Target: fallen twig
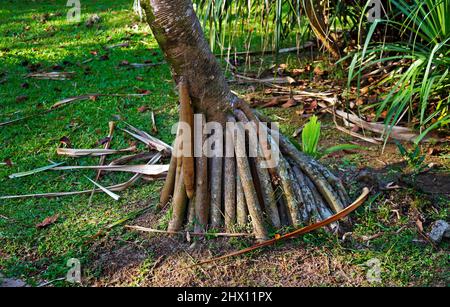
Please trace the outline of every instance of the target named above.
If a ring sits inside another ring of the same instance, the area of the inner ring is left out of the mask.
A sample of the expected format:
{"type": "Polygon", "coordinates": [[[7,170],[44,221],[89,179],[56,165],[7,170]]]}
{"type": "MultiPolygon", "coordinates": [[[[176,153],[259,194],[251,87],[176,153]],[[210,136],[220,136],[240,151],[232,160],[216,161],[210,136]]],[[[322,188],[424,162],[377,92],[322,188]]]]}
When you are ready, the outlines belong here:
{"type": "Polygon", "coordinates": [[[54,104],[51,108],[42,112],[39,112],[19,118],[0,123],[0,127],[13,124],[37,116],[41,116],[51,112],[61,107],[74,102],[79,101],[90,99],[94,99],[98,97],[104,96],[115,97],[139,97],[149,95],[148,93],[138,94],[102,94],[96,93],[94,94],[90,94],[72,97],[67,98],[59,101],[54,104]]]}
{"type": "Polygon", "coordinates": [[[94,235],[89,237],[89,240],[84,244],[88,244],[97,238],[105,234],[106,232],[107,231],[112,229],[126,222],[131,219],[133,219],[137,217],[141,214],[150,209],[154,206],[152,205],[145,207],[129,213],[124,217],[110,224],[101,229],[95,234],[94,235]]]}
{"type": "Polygon", "coordinates": [[[353,131],[347,129],[341,126],[335,121],[335,123],[336,129],[337,129],[342,132],[346,133],[354,137],[361,139],[365,141],[373,144],[380,145],[381,143],[381,141],[377,140],[377,139],[365,136],[353,131]]]}
{"type": "Polygon", "coordinates": [[[185,235],[200,236],[207,236],[228,237],[248,237],[253,236],[253,234],[245,233],[216,233],[194,232],[172,231],[167,231],[149,228],[138,226],[129,225],[125,225],[125,228],[136,230],[144,232],[157,233],[172,235],[177,234],[187,236],[185,235]]]}
{"type": "Polygon", "coordinates": [[[362,205],[367,198],[369,193],[369,188],[365,187],[362,192],[362,193],[352,204],[341,211],[337,213],[326,219],[319,222],[299,229],[284,235],[276,237],[270,240],[265,241],[244,249],[211,259],[205,260],[191,266],[184,268],[186,269],[205,264],[214,262],[220,260],[244,254],[258,249],[263,247],[272,245],[282,240],[298,236],[299,235],[307,233],[325,226],[337,221],[345,217],[352,212],[362,205]]]}
{"type": "Polygon", "coordinates": [[[132,132],[126,129],[121,129],[124,131],[145,144],[151,148],[153,148],[161,152],[163,151],[172,152],[173,148],[169,145],[162,141],[150,135],[144,131],[140,130],[129,124],[125,122],[129,128],[132,132]]]}
{"type": "Polygon", "coordinates": [[[51,112],[54,110],[46,110],[46,111],[29,115],[19,118],[11,120],[10,120],[0,123],[0,127],[9,125],[14,124],[21,121],[31,118],[35,116],[38,116],[46,114],[51,112]]]}
{"type": "MultiPolygon", "coordinates": [[[[335,115],[336,115],[344,120],[348,121],[357,126],[363,129],[383,135],[389,135],[389,139],[390,138],[403,141],[414,141],[419,135],[411,129],[406,127],[396,126],[387,125],[383,123],[378,123],[368,122],[353,114],[344,111],[338,110],[334,110],[335,115]]],[[[423,141],[428,141],[432,140],[437,141],[429,136],[423,138],[423,141]]]]}
{"type": "Polygon", "coordinates": [[[94,99],[98,97],[106,97],[104,96],[113,97],[139,97],[149,95],[148,93],[136,94],[105,94],[93,93],[95,94],[90,94],[72,97],[61,100],[52,105],[51,109],[55,109],[68,104],[72,103],[76,101],[91,99],[94,99]]]}
{"type": "Polygon", "coordinates": [[[47,282],[42,283],[36,286],[39,287],[44,287],[49,285],[55,282],[59,281],[63,281],[67,279],[67,277],[60,277],[62,278],[58,278],[47,282]]]}
{"type": "Polygon", "coordinates": [[[158,133],[158,130],[156,125],[155,116],[154,112],[152,110],[151,114],[152,128],[152,132],[156,134],[158,133]]]}
{"type": "Polygon", "coordinates": [[[291,84],[296,82],[296,80],[291,77],[288,76],[284,77],[273,77],[261,79],[255,78],[250,77],[235,73],[233,75],[237,80],[238,82],[243,83],[241,82],[259,83],[271,85],[280,84],[291,84]]]}

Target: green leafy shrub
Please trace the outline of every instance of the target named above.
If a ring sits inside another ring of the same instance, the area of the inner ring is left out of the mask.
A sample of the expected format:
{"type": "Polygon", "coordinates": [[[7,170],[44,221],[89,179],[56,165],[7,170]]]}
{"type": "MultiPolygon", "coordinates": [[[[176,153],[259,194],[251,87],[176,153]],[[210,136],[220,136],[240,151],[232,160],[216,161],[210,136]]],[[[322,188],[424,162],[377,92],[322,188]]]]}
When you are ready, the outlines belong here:
{"type": "Polygon", "coordinates": [[[361,81],[362,74],[382,66],[387,66],[394,62],[400,63],[378,85],[388,85],[390,89],[377,105],[377,117],[386,112],[385,124],[393,126],[404,116],[417,125],[421,133],[416,140],[416,144],[431,130],[446,126],[450,123],[449,107],[450,103],[450,77],[449,73],[450,65],[450,0],[416,0],[412,1],[398,0],[390,0],[394,13],[404,15],[403,22],[399,22],[398,15],[386,20],[376,20],[369,29],[364,46],[353,55],[353,59],[349,69],[349,84],[356,79],[359,89],[361,81]],[[373,42],[376,29],[383,25],[388,28],[396,29],[401,36],[399,42],[392,43],[373,42]]]}

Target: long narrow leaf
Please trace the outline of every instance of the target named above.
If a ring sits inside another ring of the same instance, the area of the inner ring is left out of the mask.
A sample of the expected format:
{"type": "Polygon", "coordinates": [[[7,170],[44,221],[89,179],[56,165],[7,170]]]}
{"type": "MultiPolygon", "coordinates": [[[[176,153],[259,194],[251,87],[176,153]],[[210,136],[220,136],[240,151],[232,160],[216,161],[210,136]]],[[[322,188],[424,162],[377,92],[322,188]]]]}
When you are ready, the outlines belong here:
{"type": "Polygon", "coordinates": [[[129,172],[142,174],[152,176],[157,176],[165,173],[168,171],[169,165],[110,165],[100,166],[96,165],[94,166],[70,166],[58,167],[54,167],[51,169],[55,171],[68,170],[79,170],[86,169],[108,171],[129,172]]]}
{"type": "Polygon", "coordinates": [[[85,176],[87,179],[104,192],[112,198],[117,201],[120,199],[120,196],[112,192],[106,188],[89,178],[90,177],[85,176]]]}
{"type": "Polygon", "coordinates": [[[108,149],[82,149],[62,148],[58,148],[57,150],[57,154],[72,157],[92,157],[109,155],[121,153],[126,152],[131,152],[136,151],[136,146],[131,146],[131,147],[123,149],[118,150],[108,149]]]}
{"type": "Polygon", "coordinates": [[[61,165],[65,163],[66,162],[62,162],[58,163],[54,163],[50,165],[38,168],[33,170],[17,173],[9,175],[8,177],[11,179],[23,177],[36,174],[37,173],[52,169],[61,165]]]}

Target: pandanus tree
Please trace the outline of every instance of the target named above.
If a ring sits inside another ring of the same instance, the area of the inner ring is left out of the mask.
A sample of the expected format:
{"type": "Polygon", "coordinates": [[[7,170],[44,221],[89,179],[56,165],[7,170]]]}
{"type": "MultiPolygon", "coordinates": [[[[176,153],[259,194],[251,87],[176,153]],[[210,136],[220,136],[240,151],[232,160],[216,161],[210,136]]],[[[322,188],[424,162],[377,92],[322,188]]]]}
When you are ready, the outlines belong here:
{"type": "Polygon", "coordinates": [[[296,226],[313,221],[323,220],[347,206],[349,199],[342,182],[329,170],[318,162],[301,152],[285,137],[277,133],[271,124],[262,122],[262,116],[251,109],[231,91],[219,64],[209,46],[190,0],[141,0],[141,4],[153,33],[169,65],[179,91],[180,124],[189,129],[179,129],[175,143],[180,154],[173,153],[167,177],[160,198],[160,207],[170,204],[172,213],[168,231],[177,231],[192,225],[198,231],[223,227],[230,232],[236,230],[235,225],[251,223],[255,237],[259,240],[267,240],[269,227],[278,228],[287,225],[296,226]],[[227,128],[229,123],[236,123],[235,132],[241,132],[245,123],[247,134],[251,129],[258,136],[257,141],[252,143],[250,139],[222,137],[218,131],[227,128]],[[209,156],[202,149],[199,155],[194,153],[194,143],[202,144],[213,134],[222,141],[216,142],[211,146],[217,154],[209,156]],[[278,156],[276,165],[265,163],[270,156],[278,156]],[[202,133],[209,122],[215,122],[215,129],[202,133]],[[251,150],[258,152],[256,156],[248,155],[251,150]],[[203,121],[194,120],[200,114],[203,121]],[[231,151],[233,155],[225,154],[231,151]]]}

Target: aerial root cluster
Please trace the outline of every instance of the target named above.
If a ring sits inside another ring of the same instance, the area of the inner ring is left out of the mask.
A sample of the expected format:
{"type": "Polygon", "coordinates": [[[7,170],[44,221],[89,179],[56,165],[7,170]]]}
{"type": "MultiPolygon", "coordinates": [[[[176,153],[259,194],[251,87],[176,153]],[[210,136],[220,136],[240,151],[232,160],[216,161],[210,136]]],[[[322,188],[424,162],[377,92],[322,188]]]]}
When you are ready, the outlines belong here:
{"type": "MultiPolygon", "coordinates": [[[[255,238],[261,241],[269,239],[269,229],[278,229],[285,226],[295,227],[323,220],[340,211],[348,205],[350,201],[342,182],[328,169],[312,158],[299,151],[288,139],[261,122],[261,115],[257,114],[245,102],[237,102],[227,118],[227,122],[254,123],[265,128],[265,137],[258,138],[257,147],[258,156],[248,157],[248,144],[243,138],[225,139],[222,145],[225,153],[227,145],[234,148],[235,156],[209,157],[205,155],[195,158],[193,154],[179,155],[172,155],[169,171],[160,198],[160,208],[170,203],[172,207],[168,231],[172,232],[188,229],[200,232],[212,229],[224,228],[226,232],[232,233],[251,223],[255,238]],[[268,168],[263,159],[276,151],[279,157],[277,166],[268,168]],[[272,142],[276,136],[279,142],[272,142]],[[270,147],[265,142],[270,142],[270,147]]],[[[194,112],[186,85],[180,83],[180,121],[190,124],[192,134],[188,140],[194,143],[194,112]]],[[[336,228],[338,224],[331,224],[332,228],[336,228]]],[[[236,129],[244,129],[239,124],[236,129]]]]}

